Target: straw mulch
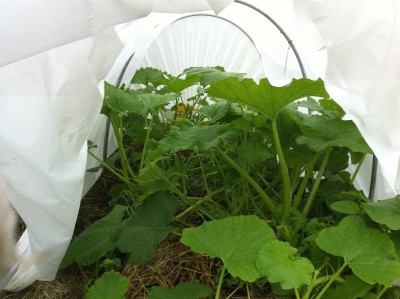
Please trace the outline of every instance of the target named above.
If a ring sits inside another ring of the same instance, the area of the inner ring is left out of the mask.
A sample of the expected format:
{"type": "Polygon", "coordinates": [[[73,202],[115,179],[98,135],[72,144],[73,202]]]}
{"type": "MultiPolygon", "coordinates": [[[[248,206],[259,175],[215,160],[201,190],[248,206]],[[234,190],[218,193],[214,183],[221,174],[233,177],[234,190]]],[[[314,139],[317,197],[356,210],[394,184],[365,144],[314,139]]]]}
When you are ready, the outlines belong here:
{"type": "Polygon", "coordinates": [[[144,298],[152,286],[173,287],[182,282],[196,282],[208,285],[215,289],[214,281],[211,273],[215,266],[212,260],[206,256],[193,253],[190,249],[180,243],[178,237],[174,236],[169,238],[160,245],[155,254],[148,262],[142,265],[126,265],[122,272],[122,274],[130,279],[130,285],[129,290],[126,295],[126,298],[144,298]]]}

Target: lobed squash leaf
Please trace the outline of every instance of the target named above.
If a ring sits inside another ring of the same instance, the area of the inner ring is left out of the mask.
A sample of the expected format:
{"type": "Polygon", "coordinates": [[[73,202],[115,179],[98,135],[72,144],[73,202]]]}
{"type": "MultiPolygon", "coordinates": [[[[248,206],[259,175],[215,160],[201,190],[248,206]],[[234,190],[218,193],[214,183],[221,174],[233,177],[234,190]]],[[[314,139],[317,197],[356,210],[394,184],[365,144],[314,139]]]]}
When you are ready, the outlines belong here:
{"type": "Polygon", "coordinates": [[[164,240],[173,229],[171,226],[167,226],[175,212],[178,204],[177,200],[173,197],[163,192],[155,193],[145,199],[139,210],[135,216],[129,220],[123,231],[121,232],[119,240],[117,242],[117,246],[122,253],[130,253],[129,262],[133,264],[141,264],[147,261],[154,253],[159,243],[164,240]]]}
{"type": "Polygon", "coordinates": [[[184,229],[181,243],[191,247],[192,250],[198,253],[207,254],[213,258],[217,257],[221,259],[231,275],[246,281],[252,282],[261,276],[256,267],[256,258],[263,245],[268,242],[276,239],[273,231],[266,222],[253,215],[249,216],[235,216],[209,222],[205,222],[200,226],[196,228],[190,228],[184,229]]]}
{"type": "Polygon", "coordinates": [[[268,116],[269,118],[274,119],[284,107],[298,99],[308,96],[329,97],[325,89],[323,81],[320,79],[315,81],[307,79],[293,79],[289,85],[277,87],[270,84],[266,78],[260,80],[259,85],[251,79],[242,79],[231,77],[226,79],[215,82],[206,90],[210,96],[225,99],[229,101],[247,105],[254,108],[268,116]]]}
{"type": "Polygon", "coordinates": [[[208,118],[210,122],[216,122],[225,116],[229,110],[229,104],[225,102],[219,102],[208,106],[204,106],[196,112],[208,118]]]}
{"type": "Polygon", "coordinates": [[[127,113],[140,113],[143,108],[143,102],[139,101],[136,95],[129,93],[106,82],[105,83],[105,91],[104,101],[101,113],[109,116],[112,111],[124,114],[127,113]]]}
{"type": "Polygon", "coordinates": [[[396,256],[394,244],[390,239],[388,235],[374,229],[366,228],[359,226],[340,225],[340,226],[325,229],[320,232],[316,240],[317,245],[326,252],[335,256],[343,257],[345,261],[350,267],[355,275],[369,284],[373,284],[378,283],[387,286],[391,286],[394,281],[400,276],[400,263],[396,256]]]}
{"type": "Polygon", "coordinates": [[[400,230],[400,195],[393,198],[370,203],[365,203],[361,205],[362,209],[366,211],[369,216],[377,223],[386,225],[389,229],[394,230],[400,230]]]}
{"type": "Polygon", "coordinates": [[[224,138],[229,133],[223,134],[219,134],[220,126],[214,125],[216,126],[175,126],[171,127],[170,133],[166,137],[162,139],[159,143],[162,149],[167,152],[172,151],[176,151],[189,149],[193,149],[196,147],[203,149],[206,149],[217,146],[220,140],[224,138]]]}
{"type": "Polygon", "coordinates": [[[75,239],[72,242],[68,248],[64,258],[59,268],[64,268],[75,262],[82,267],[94,263],[111,251],[114,248],[124,224],[122,220],[126,212],[126,207],[121,205],[116,205],[108,215],[92,224],[75,239]]]}
{"type": "Polygon", "coordinates": [[[347,200],[340,200],[342,201],[337,201],[331,204],[330,207],[332,210],[345,214],[355,215],[360,213],[360,208],[358,204],[356,202],[347,200]]]}
{"type": "Polygon", "coordinates": [[[313,264],[306,258],[297,256],[297,249],[291,246],[288,242],[274,241],[270,241],[262,247],[257,260],[257,268],[261,274],[265,275],[270,283],[279,283],[282,289],[287,290],[297,288],[303,285],[309,285],[311,281],[314,270],[313,264]]]}
{"type": "Polygon", "coordinates": [[[303,134],[296,139],[299,144],[304,144],[314,151],[318,152],[327,150],[330,147],[345,147],[354,152],[367,153],[373,153],[367,144],[356,126],[352,121],[348,120],[347,121],[339,119],[330,119],[321,115],[315,115],[303,119],[303,124],[302,128],[303,134]]]}
{"type": "Polygon", "coordinates": [[[129,278],[122,276],[119,272],[109,271],[111,272],[106,272],[98,279],[96,281],[92,287],[88,290],[86,294],[85,299],[98,299],[102,298],[107,299],[125,299],[124,295],[128,290],[129,282],[129,278]]]}
{"type": "Polygon", "coordinates": [[[204,87],[209,85],[220,80],[226,79],[231,77],[242,78],[244,74],[242,73],[238,73],[226,72],[224,68],[220,66],[215,66],[217,67],[193,67],[185,69],[183,73],[187,75],[188,76],[197,78],[198,82],[204,87]]]}
{"type": "Polygon", "coordinates": [[[137,71],[131,80],[131,84],[140,84],[147,85],[151,84],[155,87],[164,86],[170,91],[177,93],[197,83],[197,78],[193,77],[187,77],[184,79],[179,78],[167,73],[157,69],[149,67],[145,67],[138,70],[137,71]]]}
{"type": "Polygon", "coordinates": [[[142,111],[142,115],[146,116],[149,112],[153,113],[158,109],[162,107],[166,104],[167,104],[173,100],[175,100],[177,96],[177,94],[173,93],[169,93],[165,94],[142,94],[138,95],[138,100],[142,102],[144,107],[142,111]]]}

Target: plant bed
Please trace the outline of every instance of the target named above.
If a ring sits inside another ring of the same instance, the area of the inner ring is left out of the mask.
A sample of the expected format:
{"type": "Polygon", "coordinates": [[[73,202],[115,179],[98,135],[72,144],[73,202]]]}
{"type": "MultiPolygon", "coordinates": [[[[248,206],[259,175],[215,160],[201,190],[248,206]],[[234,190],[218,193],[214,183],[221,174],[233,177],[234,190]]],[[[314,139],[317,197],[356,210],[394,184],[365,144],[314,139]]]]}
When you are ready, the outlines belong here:
{"type": "Polygon", "coordinates": [[[131,85],[118,88],[106,83],[102,113],[109,117],[119,149],[105,162],[93,154],[91,148],[96,145],[89,141],[89,154],[99,161],[99,167],[88,171],[105,168],[120,181],[110,188],[110,213],[90,226],[72,242],[62,264],[63,268],[75,263],[83,267],[98,263],[101,277],[88,289],[86,299],[106,296],[117,298],[143,296],[147,298],[225,298],[243,294],[247,299],[274,295],[278,298],[394,298],[392,284],[400,275],[399,247],[400,241],[399,225],[400,201],[398,197],[374,203],[352,185],[366,155],[372,152],[353,122],[343,119],[344,111],[327,93],[321,80],[298,79],[282,87],[272,86],[266,78],[257,83],[241,74],[227,72],[221,67],[187,69],[176,77],[156,69],[148,68],[138,70],[131,81],[131,85]],[[198,265],[174,277],[174,265],[179,268],[191,258],[206,258],[211,268],[202,268],[198,265]],[[174,252],[170,271],[159,268],[170,251],[174,252]],[[357,168],[353,174],[347,170],[351,163],[357,168]],[[146,283],[138,272],[145,272],[146,283]],[[183,244],[167,243],[177,239],[183,244]],[[137,285],[127,292],[134,281],[137,285]],[[157,251],[158,245],[167,250],[157,251]]]}

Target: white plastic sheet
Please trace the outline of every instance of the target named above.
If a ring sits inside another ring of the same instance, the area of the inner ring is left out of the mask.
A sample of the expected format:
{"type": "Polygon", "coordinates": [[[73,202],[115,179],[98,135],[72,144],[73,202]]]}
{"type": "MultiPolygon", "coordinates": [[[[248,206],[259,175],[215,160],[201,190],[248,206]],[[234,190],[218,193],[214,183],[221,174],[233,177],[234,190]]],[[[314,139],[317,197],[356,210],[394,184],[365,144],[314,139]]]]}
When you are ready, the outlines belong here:
{"type": "Polygon", "coordinates": [[[5,182],[7,195],[27,226],[27,230],[20,242],[20,250],[26,254],[40,255],[46,252],[47,257],[33,269],[25,269],[23,264],[12,285],[16,288],[22,287],[36,279],[52,280],[56,270],[70,240],[79,206],[87,157],[86,142],[89,132],[99,112],[101,95],[96,84],[106,74],[114,61],[104,59],[107,52],[107,57],[116,57],[121,48],[121,44],[112,28],[94,38],[90,38],[23,60],[0,69],[0,175],[5,182]],[[29,271],[31,275],[24,275],[23,271],[29,271]]]}
{"type": "MultiPolygon", "coordinates": [[[[22,264],[6,288],[10,290],[20,290],[36,280],[52,280],[71,238],[82,194],[87,160],[86,141],[99,113],[102,101],[101,83],[110,71],[122,49],[123,43],[116,30],[112,27],[95,35],[90,35],[111,25],[147,14],[149,10],[148,3],[140,6],[137,1],[123,3],[99,2],[60,2],[57,7],[48,1],[42,0],[28,7],[20,1],[2,3],[8,10],[0,9],[0,16],[10,30],[0,35],[2,57],[0,73],[0,176],[4,180],[6,192],[13,205],[28,227],[18,242],[18,250],[21,255],[39,256],[34,265],[22,264]],[[96,25],[85,32],[86,21],[96,25]],[[83,6],[91,8],[89,13],[79,11],[83,6]],[[11,22],[11,13],[19,11],[12,15],[21,17],[11,22]]],[[[102,133],[97,126],[93,133],[99,139],[102,133]]],[[[139,33],[136,41],[140,44],[141,37],[139,33]]]]}
{"type": "MultiPolygon", "coordinates": [[[[364,1],[360,0],[346,1],[337,0],[321,1],[299,0],[294,2],[300,18],[313,21],[323,40],[324,46],[327,50],[328,60],[326,73],[321,76],[325,79],[327,88],[332,97],[342,106],[357,125],[367,141],[376,154],[379,162],[379,167],[376,198],[381,199],[391,197],[400,192],[399,158],[400,154],[400,136],[399,132],[400,122],[399,114],[400,110],[400,2],[391,0],[375,1],[364,1]]],[[[371,164],[367,162],[363,169],[364,179],[360,181],[360,186],[364,189],[369,189],[369,176],[371,164]]]]}

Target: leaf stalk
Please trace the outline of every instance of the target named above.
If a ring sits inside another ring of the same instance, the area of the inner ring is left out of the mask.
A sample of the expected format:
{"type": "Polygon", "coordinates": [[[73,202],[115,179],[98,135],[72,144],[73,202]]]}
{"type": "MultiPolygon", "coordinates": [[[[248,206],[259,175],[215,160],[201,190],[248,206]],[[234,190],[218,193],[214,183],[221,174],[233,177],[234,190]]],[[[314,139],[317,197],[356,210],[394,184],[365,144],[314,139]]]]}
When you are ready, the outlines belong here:
{"type": "Polygon", "coordinates": [[[337,279],[346,267],[347,265],[346,261],[336,272],[336,273],[333,274],[329,280],[315,298],[316,299],[321,299],[324,294],[335,280],[337,279]]]}
{"type": "Polygon", "coordinates": [[[308,198],[305,206],[302,212],[302,217],[307,217],[308,214],[314,201],[316,195],[323,175],[329,159],[330,154],[332,150],[331,146],[324,154],[318,174],[316,179],[313,184],[311,192],[308,198]]]}
{"type": "Polygon", "coordinates": [[[289,172],[283,152],[279,137],[277,125],[276,120],[272,118],[272,128],[274,141],[279,160],[279,166],[280,166],[283,185],[283,214],[281,224],[285,226],[289,223],[289,220],[291,212],[291,186],[290,181],[289,172]]]}
{"type": "Polygon", "coordinates": [[[215,299],[219,299],[220,298],[220,294],[222,286],[223,279],[225,275],[226,267],[224,264],[220,275],[218,284],[216,292],[215,299]]]}
{"type": "Polygon", "coordinates": [[[314,167],[320,156],[320,153],[315,153],[314,155],[308,164],[307,163],[305,174],[294,199],[293,205],[293,209],[297,209],[307,186],[308,181],[313,173],[313,171],[314,167]]]}

